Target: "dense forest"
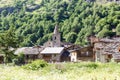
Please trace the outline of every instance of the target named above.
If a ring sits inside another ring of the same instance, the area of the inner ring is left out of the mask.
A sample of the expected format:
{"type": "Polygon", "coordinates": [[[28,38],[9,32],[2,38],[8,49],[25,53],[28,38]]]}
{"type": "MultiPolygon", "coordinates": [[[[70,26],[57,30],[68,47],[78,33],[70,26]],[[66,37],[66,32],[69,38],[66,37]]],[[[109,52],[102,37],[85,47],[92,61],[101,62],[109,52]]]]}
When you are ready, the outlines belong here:
{"type": "MultiPolygon", "coordinates": [[[[109,2],[103,4],[94,0],[86,0],[88,1],[82,0],[12,0],[14,2],[8,2],[8,5],[4,5],[0,6],[0,34],[4,33],[10,29],[10,27],[14,27],[15,28],[14,31],[13,31],[18,38],[22,38],[21,42],[18,44],[21,46],[26,46],[41,45],[48,40],[50,40],[55,26],[57,23],[59,26],[59,30],[61,34],[61,40],[65,42],[69,42],[81,45],[86,45],[87,43],[87,39],[86,41],[87,36],[94,35],[101,38],[104,37],[111,37],[116,35],[120,35],[120,4],[109,2]]],[[[7,4],[7,0],[6,1],[5,3],[7,4]]]]}

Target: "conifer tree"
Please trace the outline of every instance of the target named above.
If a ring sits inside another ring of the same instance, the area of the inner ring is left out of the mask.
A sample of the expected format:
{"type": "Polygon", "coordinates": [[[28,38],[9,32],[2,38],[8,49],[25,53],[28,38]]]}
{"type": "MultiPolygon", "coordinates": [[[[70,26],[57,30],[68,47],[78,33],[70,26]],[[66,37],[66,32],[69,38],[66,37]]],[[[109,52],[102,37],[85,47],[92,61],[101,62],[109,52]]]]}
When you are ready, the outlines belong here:
{"type": "Polygon", "coordinates": [[[0,53],[3,54],[4,54],[4,61],[5,63],[12,62],[12,58],[14,58],[13,50],[14,51],[13,49],[17,47],[18,47],[18,43],[19,41],[16,35],[15,34],[15,28],[14,27],[10,27],[9,30],[5,31],[4,32],[0,34],[0,53]]]}

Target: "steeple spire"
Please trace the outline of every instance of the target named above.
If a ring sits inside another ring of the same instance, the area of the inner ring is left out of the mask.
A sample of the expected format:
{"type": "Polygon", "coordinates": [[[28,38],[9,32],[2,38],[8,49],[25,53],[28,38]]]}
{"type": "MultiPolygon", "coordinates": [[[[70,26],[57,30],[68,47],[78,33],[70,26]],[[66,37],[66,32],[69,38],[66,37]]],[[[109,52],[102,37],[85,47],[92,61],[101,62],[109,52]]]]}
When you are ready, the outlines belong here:
{"type": "Polygon", "coordinates": [[[58,25],[56,24],[54,31],[54,34],[58,34],[59,33],[58,29],[58,25]]]}

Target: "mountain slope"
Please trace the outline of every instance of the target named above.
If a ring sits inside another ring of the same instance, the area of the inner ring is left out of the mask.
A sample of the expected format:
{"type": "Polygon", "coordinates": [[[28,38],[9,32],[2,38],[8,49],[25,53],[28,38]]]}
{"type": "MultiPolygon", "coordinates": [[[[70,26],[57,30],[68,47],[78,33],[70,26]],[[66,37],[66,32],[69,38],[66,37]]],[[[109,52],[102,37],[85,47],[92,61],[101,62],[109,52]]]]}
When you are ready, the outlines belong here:
{"type": "MultiPolygon", "coordinates": [[[[96,35],[99,37],[104,37],[118,35],[120,34],[120,5],[115,3],[110,3],[102,5],[95,2],[89,2],[81,0],[60,0],[62,1],[56,0],[15,0],[11,5],[3,6],[1,6],[0,11],[1,15],[0,16],[0,32],[3,32],[8,29],[12,26],[16,27],[16,31],[15,31],[18,36],[22,36],[23,38],[23,42],[21,42],[21,46],[31,46],[35,44],[42,44],[48,40],[49,39],[51,39],[52,34],[55,24],[58,23],[62,38],[62,41],[65,41],[74,43],[78,44],[83,45],[87,44],[86,37],[92,35],[96,35]]],[[[0,2],[3,1],[5,1],[6,0],[1,0],[0,2]]],[[[11,1],[13,0],[9,0],[11,1]]]]}

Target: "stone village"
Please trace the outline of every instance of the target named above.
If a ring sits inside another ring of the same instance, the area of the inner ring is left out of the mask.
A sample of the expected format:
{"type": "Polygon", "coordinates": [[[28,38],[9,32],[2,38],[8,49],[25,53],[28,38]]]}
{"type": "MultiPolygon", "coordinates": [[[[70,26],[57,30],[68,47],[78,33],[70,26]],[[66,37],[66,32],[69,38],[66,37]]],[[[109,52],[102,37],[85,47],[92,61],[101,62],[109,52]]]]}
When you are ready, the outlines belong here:
{"type": "MultiPolygon", "coordinates": [[[[94,36],[88,37],[88,39],[89,43],[91,44],[85,47],[82,47],[78,45],[67,42],[61,42],[61,34],[60,34],[58,29],[58,25],[56,25],[52,36],[52,40],[50,42],[50,40],[46,42],[45,42],[43,46],[26,47],[19,48],[16,50],[14,54],[17,55],[19,55],[21,53],[25,55],[25,63],[27,63],[30,61],[28,60],[43,59],[48,62],[74,62],[87,61],[91,61],[96,62],[94,61],[107,62],[111,62],[109,61],[113,60],[117,62],[119,62],[120,60],[120,37],[107,38],[103,38],[101,39],[97,38],[94,36]]],[[[0,56],[1,61],[3,57],[4,56],[0,56]]]]}

